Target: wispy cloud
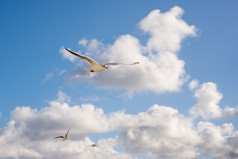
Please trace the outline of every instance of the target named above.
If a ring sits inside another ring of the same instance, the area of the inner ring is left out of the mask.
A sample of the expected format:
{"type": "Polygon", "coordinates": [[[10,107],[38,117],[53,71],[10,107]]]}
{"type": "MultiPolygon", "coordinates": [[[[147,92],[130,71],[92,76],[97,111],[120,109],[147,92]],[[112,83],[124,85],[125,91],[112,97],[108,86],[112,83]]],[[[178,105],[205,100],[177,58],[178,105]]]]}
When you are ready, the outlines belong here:
{"type": "Polygon", "coordinates": [[[45,76],[44,80],[42,81],[42,85],[43,84],[54,77],[54,74],[52,73],[47,73],[45,76]]]}
{"type": "Polygon", "coordinates": [[[103,99],[101,98],[100,97],[96,95],[91,95],[93,96],[85,97],[80,97],[80,100],[85,102],[90,101],[99,101],[103,99]]]}
{"type": "Polygon", "coordinates": [[[196,89],[199,85],[199,81],[195,79],[191,81],[188,86],[189,86],[189,89],[192,90],[196,89]]]}
{"type": "Polygon", "coordinates": [[[67,72],[67,69],[63,69],[57,74],[60,76],[67,72]]]}
{"type": "Polygon", "coordinates": [[[224,117],[230,118],[235,117],[237,118],[238,116],[238,107],[232,107],[226,106],[224,110],[224,117]]]}
{"type": "Polygon", "coordinates": [[[83,39],[79,40],[78,44],[84,46],[86,46],[88,42],[89,41],[85,38],[81,38],[83,39]]]}
{"type": "Polygon", "coordinates": [[[63,70],[59,70],[53,71],[51,72],[46,74],[44,80],[43,79],[42,84],[44,84],[48,81],[53,79],[54,78],[58,76],[60,76],[64,75],[67,71],[67,69],[61,69],[63,70]]]}

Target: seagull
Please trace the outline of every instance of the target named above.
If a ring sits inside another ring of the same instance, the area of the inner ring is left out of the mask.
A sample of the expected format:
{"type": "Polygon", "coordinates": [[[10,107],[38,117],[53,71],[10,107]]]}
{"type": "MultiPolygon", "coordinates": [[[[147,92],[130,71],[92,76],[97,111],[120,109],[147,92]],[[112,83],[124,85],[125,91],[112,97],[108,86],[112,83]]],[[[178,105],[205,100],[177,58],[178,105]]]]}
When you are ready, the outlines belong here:
{"type": "Polygon", "coordinates": [[[93,147],[98,147],[98,145],[94,144],[90,145],[93,147]]]}
{"type": "Polygon", "coordinates": [[[55,139],[60,138],[64,139],[62,140],[64,141],[68,139],[68,136],[69,130],[68,130],[65,136],[59,136],[55,137],[55,139]]]}
{"type": "Polygon", "coordinates": [[[124,65],[130,65],[139,64],[139,62],[129,63],[112,63],[100,64],[94,60],[87,56],[80,54],[77,53],[72,51],[67,48],[65,48],[67,51],[76,56],[84,60],[86,60],[86,62],[87,62],[93,67],[89,68],[85,68],[85,70],[92,72],[98,72],[102,71],[109,68],[107,66],[124,65]]]}

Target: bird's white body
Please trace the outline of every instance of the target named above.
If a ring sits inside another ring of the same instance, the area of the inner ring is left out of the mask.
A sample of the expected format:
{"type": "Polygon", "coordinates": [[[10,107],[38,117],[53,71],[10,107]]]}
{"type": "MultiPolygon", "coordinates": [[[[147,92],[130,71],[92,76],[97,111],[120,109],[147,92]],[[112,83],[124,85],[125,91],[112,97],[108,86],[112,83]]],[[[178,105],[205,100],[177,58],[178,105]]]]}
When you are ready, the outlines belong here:
{"type": "Polygon", "coordinates": [[[87,70],[91,72],[99,72],[104,70],[107,69],[107,68],[100,65],[94,65],[90,68],[85,68],[85,70],[87,70]]]}

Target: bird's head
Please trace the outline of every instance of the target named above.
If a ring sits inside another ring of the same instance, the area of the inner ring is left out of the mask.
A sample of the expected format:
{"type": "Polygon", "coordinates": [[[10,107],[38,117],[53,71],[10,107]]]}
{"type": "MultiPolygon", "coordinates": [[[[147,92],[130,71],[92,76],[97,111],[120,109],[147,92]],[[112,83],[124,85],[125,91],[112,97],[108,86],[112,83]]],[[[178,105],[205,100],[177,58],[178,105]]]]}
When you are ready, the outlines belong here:
{"type": "Polygon", "coordinates": [[[102,67],[103,67],[107,69],[109,68],[105,65],[102,65],[102,67]]]}

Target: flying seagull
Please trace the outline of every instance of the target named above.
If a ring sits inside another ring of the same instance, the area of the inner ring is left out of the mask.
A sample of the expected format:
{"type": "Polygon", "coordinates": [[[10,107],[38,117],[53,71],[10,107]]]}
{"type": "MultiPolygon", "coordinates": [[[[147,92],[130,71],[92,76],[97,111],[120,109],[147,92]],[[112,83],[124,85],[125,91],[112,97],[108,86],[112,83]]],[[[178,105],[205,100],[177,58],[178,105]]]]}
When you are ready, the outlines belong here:
{"type": "Polygon", "coordinates": [[[62,140],[64,141],[68,139],[68,136],[69,130],[68,130],[65,136],[59,136],[55,137],[55,139],[60,138],[64,139],[62,140]]]}
{"type": "Polygon", "coordinates": [[[93,147],[98,147],[98,145],[94,144],[90,145],[93,147]]]}
{"type": "Polygon", "coordinates": [[[76,56],[82,59],[87,61],[92,67],[90,68],[85,68],[85,70],[87,70],[91,72],[98,72],[102,71],[106,69],[108,69],[107,65],[108,66],[123,65],[130,65],[139,64],[139,62],[129,63],[112,63],[100,64],[94,60],[87,56],[80,54],[76,53],[72,51],[67,48],[65,48],[67,51],[76,56]]]}

